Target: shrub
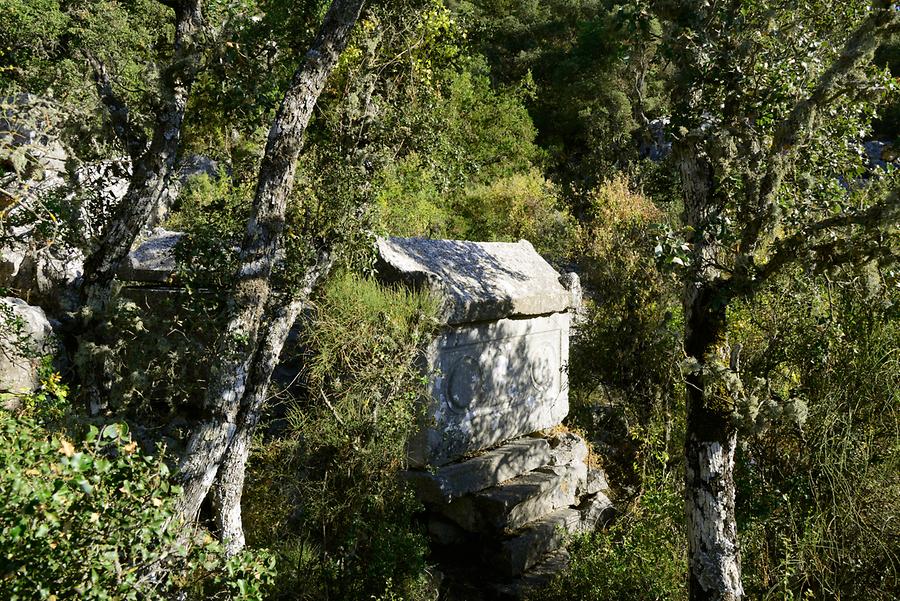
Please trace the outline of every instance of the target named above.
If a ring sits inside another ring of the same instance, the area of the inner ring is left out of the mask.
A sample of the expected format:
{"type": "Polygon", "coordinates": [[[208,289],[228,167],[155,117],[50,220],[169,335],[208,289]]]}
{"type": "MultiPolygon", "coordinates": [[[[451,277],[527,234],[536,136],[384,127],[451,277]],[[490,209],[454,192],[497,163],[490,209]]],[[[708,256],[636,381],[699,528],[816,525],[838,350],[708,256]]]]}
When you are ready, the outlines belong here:
{"type": "Polygon", "coordinates": [[[430,295],[383,287],[372,281],[349,275],[337,276],[323,292],[307,334],[303,337],[304,395],[289,406],[287,435],[263,444],[251,458],[244,498],[245,523],[249,542],[275,547],[279,553],[280,581],[276,599],[367,599],[390,595],[409,600],[420,598],[426,584],[425,539],[413,519],[419,505],[398,476],[405,463],[405,444],[416,422],[424,382],[416,365],[437,307],[430,295]]]}
{"type": "Polygon", "coordinates": [[[573,599],[592,601],[680,600],[687,598],[686,574],[687,562],[682,478],[668,471],[658,462],[651,473],[645,474],[642,492],[608,530],[585,535],[575,540],[569,547],[572,557],[569,569],[555,579],[548,588],[535,594],[532,598],[549,601],[565,601],[573,599]]]}
{"type": "Polygon", "coordinates": [[[173,503],[178,490],[168,483],[168,471],[162,458],[142,454],[123,425],[91,426],[81,443],[70,442],[64,434],[51,435],[34,422],[0,413],[0,492],[5,500],[0,515],[0,596],[6,599],[167,599],[179,591],[189,598],[216,598],[261,599],[274,573],[264,553],[242,555],[226,560],[218,545],[200,533],[195,541],[181,539],[179,525],[170,523],[173,503]]]}
{"type": "Polygon", "coordinates": [[[643,444],[641,430],[654,423],[663,424],[664,438],[674,449],[678,442],[673,432],[682,390],[678,364],[680,355],[681,311],[674,280],[658,267],[653,257],[654,225],[666,217],[651,201],[633,189],[627,179],[620,175],[606,182],[589,195],[590,205],[579,233],[580,264],[587,313],[577,325],[572,340],[569,369],[572,412],[569,420],[616,445],[622,454],[609,464],[614,480],[622,484],[639,477],[632,469],[643,444]]]}
{"type": "Polygon", "coordinates": [[[575,236],[575,223],[568,211],[561,206],[554,186],[542,176],[539,170],[533,169],[498,179],[488,184],[470,186],[455,202],[455,208],[452,235],[459,238],[486,241],[515,241],[521,239],[528,239],[539,252],[557,259],[565,259],[571,252],[575,236]]]}
{"type": "Polygon", "coordinates": [[[896,351],[900,330],[896,274],[871,266],[862,272],[845,272],[819,277],[796,272],[774,284],[757,301],[734,308],[733,321],[745,344],[746,372],[766,379],[772,406],[771,415],[744,438],[736,473],[739,490],[738,516],[743,538],[745,583],[748,593],[757,598],[895,599],[900,586],[900,522],[900,449],[897,445],[900,367],[896,351]],[[784,419],[785,400],[799,398],[806,409],[805,420],[784,419]]]}
{"type": "Polygon", "coordinates": [[[434,174],[424,165],[417,154],[413,153],[384,168],[380,175],[378,183],[377,206],[379,225],[382,231],[390,235],[407,236],[442,236],[446,234],[447,220],[445,201],[434,180],[434,174]]]}

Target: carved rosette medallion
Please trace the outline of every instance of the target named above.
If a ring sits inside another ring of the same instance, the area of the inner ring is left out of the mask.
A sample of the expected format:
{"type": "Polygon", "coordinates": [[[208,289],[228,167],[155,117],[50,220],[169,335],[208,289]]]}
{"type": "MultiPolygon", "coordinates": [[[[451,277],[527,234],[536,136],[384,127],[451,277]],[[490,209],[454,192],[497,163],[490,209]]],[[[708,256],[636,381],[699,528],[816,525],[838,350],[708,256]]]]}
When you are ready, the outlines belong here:
{"type": "Polygon", "coordinates": [[[538,347],[533,357],[532,362],[531,378],[533,387],[539,392],[544,393],[553,386],[558,368],[558,364],[557,351],[554,345],[548,342],[545,342],[538,347]]]}
{"type": "Polygon", "coordinates": [[[482,393],[484,381],[484,374],[477,360],[469,355],[465,355],[453,364],[449,371],[446,381],[446,397],[449,407],[457,413],[464,413],[473,402],[477,400],[482,393]]]}

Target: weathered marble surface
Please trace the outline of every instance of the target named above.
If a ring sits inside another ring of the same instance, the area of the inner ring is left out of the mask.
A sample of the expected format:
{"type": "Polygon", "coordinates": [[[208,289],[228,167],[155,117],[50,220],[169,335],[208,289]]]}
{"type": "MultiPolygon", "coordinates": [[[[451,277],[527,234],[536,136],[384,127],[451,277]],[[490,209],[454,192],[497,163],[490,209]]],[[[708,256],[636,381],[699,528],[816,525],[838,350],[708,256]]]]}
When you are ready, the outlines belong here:
{"type": "Polygon", "coordinates": [[[529,242],[523,240],[516,243],[421,239],[417,238],[378,238],[379,258],[377,269],[380,277],[385,280],[432,288],[443,296],[443,318],[446,324],[461,324],[521,316],[533,316],[565,311],[573,305],[573,295],[560,281],[560,275],[537,253],[529,242]]]}
{"type": "Polygon", "coordinates": [[[422,430],[410,445],[410,460],[415,465],[442,465],[471,452],[490,447],[502,441],[557,425],[568,413],[568,387],[567,372],[570,316],[565,312],[528,319],[507,319],[473,325],[449,326],[442,330],[430,346],[427,355],[427,370],[431,375],[431,393],[422,430]]]}
{"type": "Polygon", "coordinates": [[[116,275],[123,280],[157,283],[165,283],[170,281],[176,267],[174,248],[184,234],[179,232],[169,231],[162,228],[156,228],[143,240],[136,245],[119,267],[116,275]]]}
{"type": "Polygon", "coordinates": [[[549,444],[545,439],[525,437],[505,444],[497,448],[465,461],[442,467],[433,471],[425,470],[412,470],[407,473],[407,477],[423,501],[436,504],[449,503],[468,494],[486,489],[548,464],[551,460],[549,444]]]}
{"type": "Polygon", "coordinates": [[[525,240],[517,243],[489,243],[409,238],[378,239],[378,273],[381,280],[434,290],[442,299],[442,327],[428,350],[423,368],[432,383],[423,426],[410,445],[410,459],[413,466],[442,465],[472,452],[491,447],[506,440],[560,424],[568,412],[568,386],[566,374],[571,310],[580,303],[580,288],[576,276],[562,277],[525,240]]]}

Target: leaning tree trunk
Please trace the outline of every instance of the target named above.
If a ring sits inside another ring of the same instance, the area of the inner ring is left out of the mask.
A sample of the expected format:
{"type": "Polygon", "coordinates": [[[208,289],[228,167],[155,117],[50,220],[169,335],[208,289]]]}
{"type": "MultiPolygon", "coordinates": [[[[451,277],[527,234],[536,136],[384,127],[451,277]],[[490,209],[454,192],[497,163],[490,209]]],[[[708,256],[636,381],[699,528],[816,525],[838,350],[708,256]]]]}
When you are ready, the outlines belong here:
{"type": "Polygon", "coordinates": [[[229,299],[229,321],[217,354],[219,361],[211,376],[205,402],[205,418],[191,436],[179,467],[183,490],[178,502],[176,516],[185,521],[194,520],[215,479],[224,456],[238,429],[237,417],[250,374],[258,370],[253,362],[259,358],[260,332],[264,310],[270,295],[270,278],[281,243],[287,200],[291,192],[303,135],[324,84],[349,40],[350,34],[362,8],[363,0],[333,0],[318,34],[300,67],[295,73],[270,130],[260,172],[251,216],[248,221],[233,291],[229,299]]]}
{"type": "Polygon", "coordinates": [[[219,537],[223,541],[227,554],[232,555],[242,550],[245,544],[241,514],[241,501],[245,477],[246,465],[249,455],[254,429],[259,420],[268,392],[270,379],[290,330],[303,304],[303,299],[294,299],[267,313],[266,324],[262,332],[260,349],[253,361],[253,369],[241,402],[236,431],[221,461],[211,493],[213,515],[219,537]]]}
{"type": "Polygon", "coordinates": [[[254,431],[264,408],[271,376],[278,361],[286,339],[299,313],[318,284],[327,277],[333,264],[333,254],[330,249],[324,249],[317,261],[308,271],[298,293],[291,300],[271,299],[266,312],[265,326],[261,336],[261,344],[241,403],[236,432],[224,455],[211,491],[213,515],[218,532],[228,554],[232,555],[242,550],[245,544],[241,513],[241,501],[245,478],[245,471],[254,431]]]}
{"type": "MultiPolygon", "coordinates": [[[[86,58],[93,71],[99,98],[106,108],[115,134],[128,152],[132,165],[132,175],[125,195],[102,230],[99,242],[86,259],[79,294],[81,311],[74,324],[73,338],[78,347],[89,345],[102,346],[105,342],[102,321],[109,302],[115,272],[154,210],[164,197],[175,168],[189,93],[197,71],[197,41],[203,29],[203,19],[199,0],[183,0],[179,2],[165,3],[175,10],[175,34],[173,59],[161,75],[162,110],[156,117],[156,122],[149,143],[140,128],[131,121],[128,106],[115,92],[105,65],[94,55],[86,52],[86,58]]],[[[107,397],[105,368],[101,360],[92,359],[84,362],[80,371],[81,396],[87,400],[92,414],[100,411],[107,397]]]]}

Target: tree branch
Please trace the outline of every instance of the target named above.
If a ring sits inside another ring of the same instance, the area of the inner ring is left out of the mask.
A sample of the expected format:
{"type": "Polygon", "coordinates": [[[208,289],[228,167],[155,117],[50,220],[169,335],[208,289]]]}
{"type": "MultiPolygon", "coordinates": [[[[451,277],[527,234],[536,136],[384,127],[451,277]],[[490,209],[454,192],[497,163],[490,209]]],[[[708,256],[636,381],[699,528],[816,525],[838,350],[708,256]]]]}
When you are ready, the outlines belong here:
{"type": "MultiPolygon", "coordinates": [[[[828,264],[832,266],[848,262],[854,257],[873,253],[866,250],[861,250],[864,246],[856,244],[856,250],[849,248],[863,239],[835,239],[823,242],[816,241],[825,233],[834,233],[854,227],[862,227],[874,234],[881,225],[896,223],[900,220],[900,191],[894,190],[881,201],[861,211],[846,212],[811,223],[791,235],[776,242],[774,246],[774,251],[764,264],[757,266],[751,263],[742,270],[743,274],[730,279],[729,286],[732,296],[748,296],[757,290],[770,278],[786,266],[805,256],[813,255],[823,259],[828,259],[828,264]],[[848,248],[839,249],[842,244],[848,248]]],[[[884,247],[880,240],[874,240],[871,247],[882,247],[877,254],[882,255],[886,252],[890,254],[890,249],[884,247]]]]}
{"type": "Polygon", "coordinates": [[[271,276],[282,241],[287,201],[293,188],[296,164],[301,148],[303,136],[318,98],[347,43],[365,0],[332,0],[318,34],[292,78],[270,130],[259,174],[252,212],[247,224],[233,290],[229,296],[229,320],[218,353],[221,360],[211,375],[205,401],[207,417],[193,432],[179,466],[183,490],[176,509],[176,515],[186,521],[193,521],[215,480],[225,453],[238,430],[238,414],[252,368],[251,362],[259,347],[264,309],[271,294],[271,276]]]}
{"type": "Polygon", "coordinates": [[[264,327],[260,337],[261,343],[254,359],[249,380],[240,404],[236,432],[224,455],[211,491],[213,514],[219,533],[229,555],[233,555],[242,549],[245,543],[241,514],[241,501],[246,465],[255,428],[265,408],[271,378],[291,329],[301,311],[309,304],[309,298],[320,283],[326,279],[335,262],[335,255],[329,243],[318,251],[316,261],[307,271],[291,299],[285,299],[280,295],[270,295],[264,327]]]}
{"type": "Polygon", "coordinates": [[[132,161],[137,160],[147,147],[147,140],[143,131],[132,123],[130,119],[130,112],[124,100],[117,95],[113,89],[112,82],[105,64],[89,50],[83,50],[82,53],[93,72],[96,89],[101,101],[106,108],[116,136],[123,145],[132,161]]]}
{"type": "Polygon", "coordinates": [[[876,0],[869,15],[849,36],[839,56],[819,78],[815,87],[808,97],[797,103],[788,116],[777,128],[770,147],[756,205],[741,238],[739,253],[749,255],[754,252],[764,231],[770,231],[777,219],[776,197],[781,187],[790,158],[801,137],[811,131],[818,111],[835,99],[835,93],[840,94],[843,81],[863,64],[871,60],[880,41],[900,28],[900,13],[882,0],[876,0]]]}

